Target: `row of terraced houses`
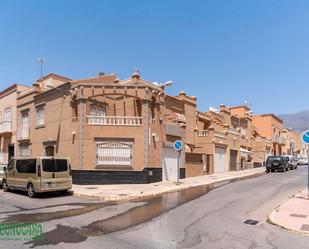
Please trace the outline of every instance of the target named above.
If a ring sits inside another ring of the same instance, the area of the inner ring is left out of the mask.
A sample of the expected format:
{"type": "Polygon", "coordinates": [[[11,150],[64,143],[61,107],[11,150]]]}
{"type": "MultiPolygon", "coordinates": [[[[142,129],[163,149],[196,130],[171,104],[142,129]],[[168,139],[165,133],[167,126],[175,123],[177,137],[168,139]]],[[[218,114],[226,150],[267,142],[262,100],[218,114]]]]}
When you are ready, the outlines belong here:
{"type": "Polygon", "coordinates": [[[52,73],[36,81],[30,86],[15,84],[0,92],[0,110],[1,114],[0,137],[0,163],[7,163],[11,157],[50,156],[62,156],[70,158],[74,184],[146,183],[167,180],[174,181],[177,177],[177,164],[180,157],[180,177],[183,178],[228,171],[233,171],[262,166],[268,155],[291,155],[305,157],[308,148],[300,142],[299,134],[283,127],[283,122],[274,114],[253,115],[251,111],[246,105],[229,107],[222,104],[218,109],[211,108],[207,111],[197,111],[197,99],[181,91],[178,96],[171,96],[165,93],[165,86],[142,79],[139,72],[134,72],[130,78],[121,80],[114,74],[99,73],[97,77],[75,80],[52,73]],[[185,146],[180,154],[173,149],[174,140],[182,140],[185,146]]]}

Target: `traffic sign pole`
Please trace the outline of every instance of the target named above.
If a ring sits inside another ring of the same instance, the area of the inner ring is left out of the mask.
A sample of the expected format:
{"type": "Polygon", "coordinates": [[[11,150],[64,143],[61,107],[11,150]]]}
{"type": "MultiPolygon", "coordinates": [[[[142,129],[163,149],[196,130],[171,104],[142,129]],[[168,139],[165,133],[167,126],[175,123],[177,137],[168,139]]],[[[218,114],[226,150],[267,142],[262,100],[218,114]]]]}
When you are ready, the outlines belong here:
{"type": "Polygon", "coordinates": [[[183,147],[183,142],[179,140],[177,140],[174,142],[174,146],[173,146],[176,151],[178,151],[179,155],[178,153],[177,166],[177,185],[179,185],[180,177],[180,163],[181,155],[181,151],[183,147]]]}
{"type": "Polygon", "coordinates": [[[179,185],[180,177],[180,164],[181,150],[177,151],[179,152],[178,158],[177,169],[177,185],[179,185]]]}
{"type": "MultiPolygon", "coordinates": [[[[309,145],[309,130],[308,130],[304,132],[303,132],[301,136],[301,139],[303,143],[309,145]]],[[[307,177],[307,200],[309,200],[309,152],[308,154],[309,150],[307,150],[308,165],[307,169],[308,167],[307,172],[308,170],[307,177]]]]}
{"type": "Polygon", "coordinates": [[[307,150],[308,165],[308,176],[307,191],[307,198],[309,201],[309,150],[307,150]]]}

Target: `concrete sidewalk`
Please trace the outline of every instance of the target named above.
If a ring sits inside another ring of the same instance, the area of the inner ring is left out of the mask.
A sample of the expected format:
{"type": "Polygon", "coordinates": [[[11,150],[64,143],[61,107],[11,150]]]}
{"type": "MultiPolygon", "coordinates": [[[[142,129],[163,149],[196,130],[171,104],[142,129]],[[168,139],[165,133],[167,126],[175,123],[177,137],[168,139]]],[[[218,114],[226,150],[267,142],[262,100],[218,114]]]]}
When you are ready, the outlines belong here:
{"type": "Polygon", "coordinates": [[[116,201],[137,199],[137,198],[153,196],[168,192],[171,192],[185,189],[197,186],[210,184],[227,180],[240,179],[252,176],[252,177],[261,175],[265,173],[265,167],[256,168],[239,171],[233,171],[224,173],[220,173],[183,179],[181,179],[179,186],[174,182],[159,182],[147,184],[129,184],[107,185],[73,185],[74,196],[94,199],[111,200],[116,201]]]}
{"type": "Polygon", "coordinates": [[[291,198],[288,202],[281,206],[275,209],[269,216],[269,222],[275,225],[279,226],[288,230],[304,234],[309,235],[309,201],[307,198],[307,191],[308,190],[304,189],[291,198]]]}

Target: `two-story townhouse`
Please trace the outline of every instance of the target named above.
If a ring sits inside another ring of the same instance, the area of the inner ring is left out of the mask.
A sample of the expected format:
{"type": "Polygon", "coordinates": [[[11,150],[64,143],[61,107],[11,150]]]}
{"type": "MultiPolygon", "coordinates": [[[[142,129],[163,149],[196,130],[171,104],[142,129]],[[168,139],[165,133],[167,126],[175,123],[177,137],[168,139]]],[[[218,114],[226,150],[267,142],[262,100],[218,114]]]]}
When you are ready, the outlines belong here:
{"type": "Polygon", "coordinates": [[[272,144],[271,139],[269,139],[259,134],[257,128],[253,126],[253,146],[252,150],[253,154],[253,161],[256,166],[263,166],[266,161],[267,157],[272,155],[271,151],[272,147],[272,144]]]}
{"type": "Polygon", "coordinates": [[[0,164],[7,164],[8,160],[15,155],[16,145],[16,133],[17,124],[16,120],[17,116],[17,94],[24,91],[28,89],[29,87],[17,84],[14,84],[0,92],[0,164]]]}
{"type": "MultiPolygon", "coordinates": [[[[45,155],[66,156],[70,157],[74,182],[82,184],[100,183],[104,184],[113,183],[139,183],[170,180],[177,174],[178,153],[173,150],[172,145],[176,139],[183,139],[185,131],[184,105],[182,101],[174,97],[169,96],[164,93],[164,88],[143,79],[136,71],[129,79],[119,80],[115,74],[106,75],[101,73],[96,77],[77,80],[73,80],[63,77],[60,84],[54,82],[47,77],[33,85],[32,89],[18,96],[19,135],[19,156],[25,156],[30,155],[34,156],[45,155]],[[48,87],[44,87],[48,82],[48,87]]],[[[181,171],[181,177],[185,177],[183,160],[183,153],[180,157],[181,171]]]]}
{"type": "Polygon", "coordinates": [[[229,125],[231,134],[231,127],[233,131],[238,131],[240,135],[233,138],[239,141],[239,150],[240,158],[237,160],[240,160],[240,166],[237,167],[237,169],[245,169],[254,167],[253,154],[252,150],[253,148],[253,136],[252,115],[249,106],[241,105],[243,106],[234,106],[229,108],[231,115],[231,122],[229,125]]]}
{"type": "Polygon", "coordinates": [[[252,121],[251,116],[247,109],[242,107],[226,107],[225,105],[221,105],[219,110],[212,109],[206,113],[197,112],[197,129],[195,139],[195,143],[196,151],[210,156],[210,173],[215,173],[233,170],[238,170],[253,167],[252,154],[252,121]]]}
{"type": "Polygon", "coordinates": [[[280,155],[282,154],[283,146],[285,146],[286,142],[286,140],[283,136],[283,121],[275,115],[273,114],[264,114],[260,115],[254,115],[253,118],[253,124],[256,128],[259,134],[260,134],[268,139],[272,140],[272,146],[271,151],[272,155],[280,155]]]}
{"type": "Polygon", "coordinates": [[[228,170],[227,160],[227,156],[226,156],[228,144],[226,141],[226,130],[224,126],[224,116],[219,111],[211,110],[207,112],[201,112],[197,111],[197,127],[195,135],[195,152],[202,153],[206,155],[210,158],[208,167],[209,169],[209,173],[211,174],[219,172],[223,172],[228,170]]]}

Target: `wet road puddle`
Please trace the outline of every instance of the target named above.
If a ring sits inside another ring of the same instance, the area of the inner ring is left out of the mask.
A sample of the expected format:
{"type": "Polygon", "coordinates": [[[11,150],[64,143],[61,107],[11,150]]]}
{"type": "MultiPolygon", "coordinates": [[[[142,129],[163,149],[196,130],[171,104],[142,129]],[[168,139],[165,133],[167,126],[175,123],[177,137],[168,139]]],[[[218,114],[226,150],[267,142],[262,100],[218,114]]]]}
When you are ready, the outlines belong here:
{"type": "Polygon", "coordinates": [[[119,203],[113,202],[106,202],[102,203],[74,203],[59,205],[55,205],[52,207],[63,206],[84,206],[81,208],[76,208],[60,211],[36,213],[25,213],[10,215],[1,223],[10,223],[25,222],[23,223],[31,222],[35,223],[36,222],[45,222],[57,219],[67,218],[70,217],[82,215],[99,209],[118,204],[119,203]]]}
{"type": "MultiPolygon", "coordinates": [[[[198,198],[206,194],[210,191],[214,189],[238,180],[237,179],[225,181],[212,184],[194,187],[188,189],[167,193],[151,198],[141,198],[135,201],[129,201],[131,202],[146,203],[140,206],[129,209],[129,210],[106,219],[96,221],[86,226],[80,228],[76,228],[68,226],[58,225],[55,229],[45,233],[45,237],[43,241],[35,240],[27,242],[27,244],[31,244],[33,247],[52,244],[54,245],[62,242],[66,243],[78,243],[83,241],[90,237],[100,236],[124,230],[134,226],[139,225],[181,205],[198,198]],[[66,233],[66,237],[62,235],[66,233]]],[[[6,222],[41,222],[81,215],[99,209],[104,208],[115,209],[107,206],[114,206],[121,203],[103,202],[105,203],[92,203],[88,204],[82,203],[85,207],[78,209],[69,210],[51,213],[21,214],[13,215],[7,218],[6,222]]]]}

